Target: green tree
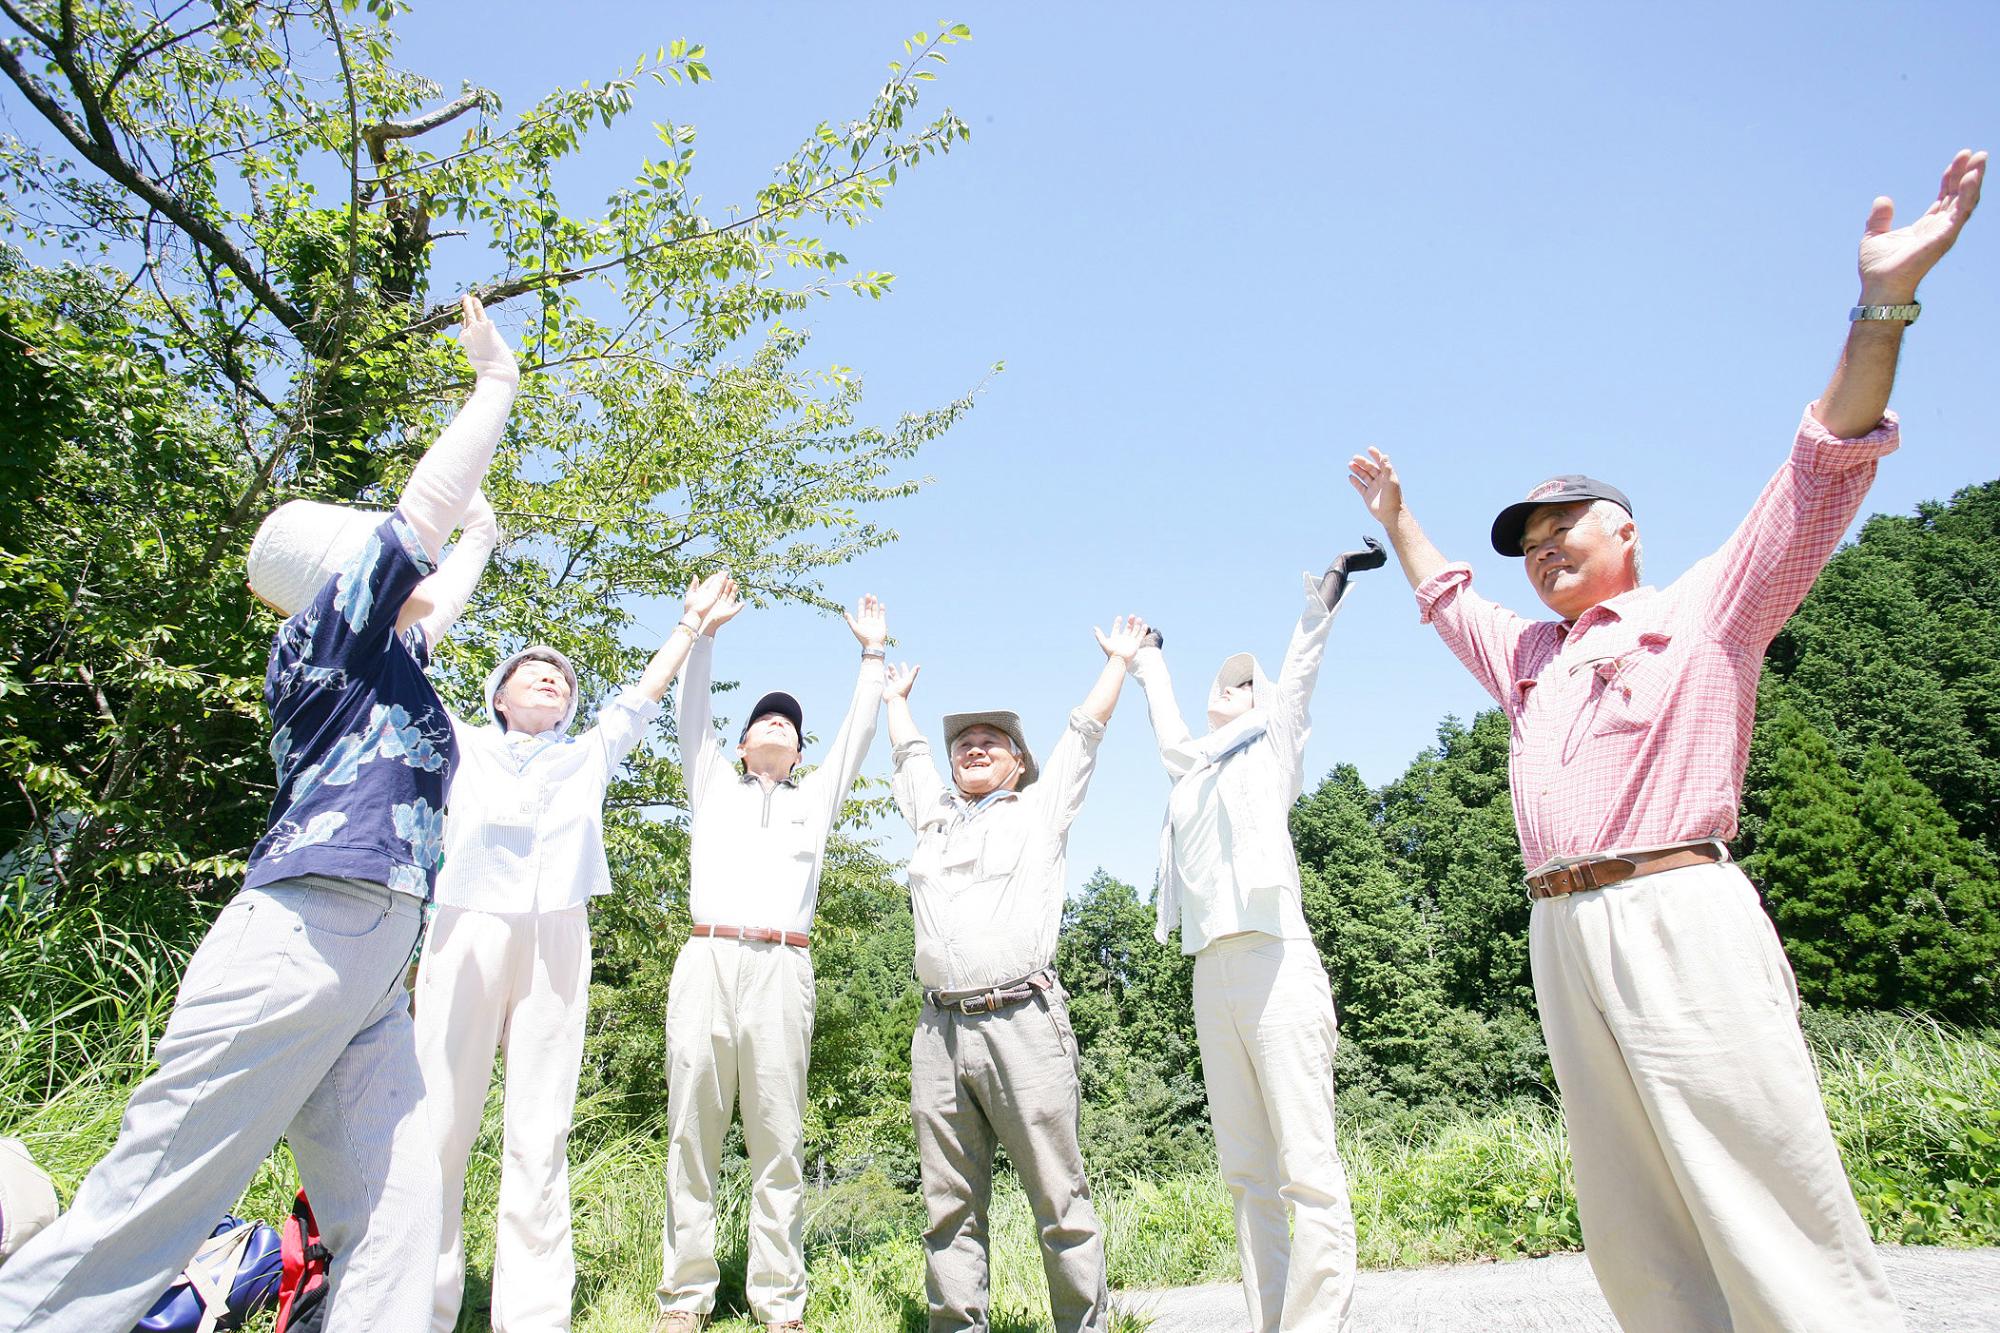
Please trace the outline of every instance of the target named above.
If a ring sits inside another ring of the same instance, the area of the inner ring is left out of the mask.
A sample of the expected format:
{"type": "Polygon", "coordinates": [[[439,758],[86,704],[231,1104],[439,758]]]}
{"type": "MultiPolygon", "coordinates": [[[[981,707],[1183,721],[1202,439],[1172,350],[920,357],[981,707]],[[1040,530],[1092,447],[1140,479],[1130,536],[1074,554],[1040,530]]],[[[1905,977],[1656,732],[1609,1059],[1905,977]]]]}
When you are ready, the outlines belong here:
{"type": "MultiPolygon", "coordinates": [[[[0,669],[9,733],[0,753],[0,851],[30,836],[61,844],[57,894],[162,893],[183,903],[231,883],[270,794],[256,701],[272,621],[242,594],[241,552],[262,513],[292,495],[384,504],[463,392],[461,365],[445,337],[455,290],[430,291],[436,264],[482,274],[472,285],[510,326],[527,378],[488,488],[510,536],[438,673],[460,705],[495,649],[530,636],[557,640],[596,690],[631,677],[651,645],[631,642],[633,598],[683,586],[691,569],[726,559],[755,598],[823,602],[821,572],[893,537],[871,511],[915,487],[893,474],[969,407],[970,397],[878,427],[862,422],[857,376],[802,368],[806,338],[785,320],[836,290],[880,297],[892,276],[858,269],[828,240],[880,207],[900,172],[968,136],[954,113],[917,120],[918,97],[964,26],[919,35],[852,121],[814,126],[757,194],[713,219],[694,192],[695,129],[682,112],[708,74],[704,48],[679,38],[581,87],[558,89],[516,115],[470,82],[455,94],[394,64],[396,0],[328,7],[272,0],[235,6],[0,0],[0,64],[12,123],[41,137],[0,136],[0,320],[0,391],[25,425],[8,440],[0,669]],[[599,208],[576,208],[556,185],[595,129],[643,106],[658,114],[660,150],[599,208]],[[40,266],[27,256],[93,261],[95,268],[40,266]]],[[[670,768],[642,763],[646,805],[669,802],[670,768]]],[[[665,838],[664,823],[640,821],[631,836],[665,838]]]]}

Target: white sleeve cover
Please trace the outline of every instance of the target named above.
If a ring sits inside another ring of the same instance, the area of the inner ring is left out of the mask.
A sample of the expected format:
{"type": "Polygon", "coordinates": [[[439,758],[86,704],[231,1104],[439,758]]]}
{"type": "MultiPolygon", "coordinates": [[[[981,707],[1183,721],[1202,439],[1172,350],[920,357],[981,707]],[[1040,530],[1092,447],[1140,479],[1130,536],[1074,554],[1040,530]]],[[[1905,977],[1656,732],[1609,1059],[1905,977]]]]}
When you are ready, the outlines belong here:
{"type": "Polygon", "coordinates": [[[480,489],[507,421],[518,386],[495,376],[480,376],[469,399],[416,466],[405,486],[398,507],[434,560],[440,554],[447,536],[459,525],[475,493],[480,489]]]}

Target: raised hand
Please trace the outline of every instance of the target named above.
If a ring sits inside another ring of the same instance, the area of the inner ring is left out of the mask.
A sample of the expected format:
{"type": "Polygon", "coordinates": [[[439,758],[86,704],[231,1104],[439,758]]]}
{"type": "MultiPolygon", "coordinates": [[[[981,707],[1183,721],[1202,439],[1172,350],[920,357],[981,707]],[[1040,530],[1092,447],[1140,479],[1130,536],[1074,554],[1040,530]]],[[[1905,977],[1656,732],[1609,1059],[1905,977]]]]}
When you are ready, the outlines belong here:
{"type": "Polygon", "coordinates": [[[725,577],[723,584],[712,603],[702,616],[702,633],[710,635],[734,618],[743,608],[744,604],[739,594],[738,587],[732,578],[725,577]]]}
{"type": "Polygon", "coordinates": [[[469,293],[462,297],[463,322],[459,335],[460,342],[477,378],[512,385],[519,384],[520,374],[514,356],[477,297],[469,293]]]}
{"type": "Polygon", "coordinates": [[[1923,214],[1904,226],[1892,229],[1895,208],[1889,196],[1878,197],[1873,202],[1860,246],[1858,264],[1864,304],[1905,304],[1915,299],[1919,282],[1952,246],[1978,203],[1988,153],[1961,149],[1944,171],[1937,197],[1923,214]]]}
{"type": "Polygon", "coordinates": [[[1349,479],[1371,515],[1386,527],[1391,523],[1402,508],[1403,501],[1401,485],[1393,464],[1387,455],[1370,445],[1366,454],[1352,457],[1349,464],[1349,479]]]}
{"type": "Polygon", "coordinates": [[[843,614],[848,627],[865,651],[881,651],[886,643],[886,608],[873,594],[861,598],[853,614],[843,614]]]}
{"type": "Polygon", "coordinates": [[[921,669],[920,665],[898,664],[885,663],[885,676],[883,694],[884,701],[906,701],[921,669]]]}
{"type": "Polygon", "coordinates": [[[735,595],[735,586],[727,570],[720,570],[698,581],[691,581],[684,599],[684,620],[691,618],[697,626],[705,626],[708,615],[724,597],[735,595]]]}
{"type": "Polygon", "coordinates": [[[1148,626],[1142,618],[1135,615],[1117,617],[1109,634],[1100,628],[1093,629],[1098,644],[1108,658],[1120,660],[1129,666],[1138,650],[1147,643],[1148,626]]]}

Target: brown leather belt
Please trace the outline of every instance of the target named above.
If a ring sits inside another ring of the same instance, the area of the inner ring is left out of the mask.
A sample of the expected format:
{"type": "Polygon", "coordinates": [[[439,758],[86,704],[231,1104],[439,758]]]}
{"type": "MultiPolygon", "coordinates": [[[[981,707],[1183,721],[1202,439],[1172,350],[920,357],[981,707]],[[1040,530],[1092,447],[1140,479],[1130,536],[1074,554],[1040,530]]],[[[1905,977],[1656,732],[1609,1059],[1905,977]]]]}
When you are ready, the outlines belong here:
{"type": "Polygon", "coordinates": [[[1538,875],[1527,877],[1530,899],[1544,899],[1604,887],[1630,879],[1699,864],[1721,862],[1729,860],[1727,850],[1711,840],[1622,856],[1609,856],[1583,861],[1538,875]]]}
{"type": "Polygon", "coordinates": [[[924,995],[926,1002],[939,1009],[953,1009],[967,1016],[993,1012],[1028,1000],[1038,993],[1050,990],[1056,985],[1054,974],[1046,968],[1018,980],[985,990],[965,992],[926,988],[924,995]]]}
{"type": "Polygon", "coordinates": [[[692,935],[699,937],[730,939],[752,942],[782,944],[802,949],[810,948],[809,934],[770,928],[696,924],[692,929],[692,935]]]}

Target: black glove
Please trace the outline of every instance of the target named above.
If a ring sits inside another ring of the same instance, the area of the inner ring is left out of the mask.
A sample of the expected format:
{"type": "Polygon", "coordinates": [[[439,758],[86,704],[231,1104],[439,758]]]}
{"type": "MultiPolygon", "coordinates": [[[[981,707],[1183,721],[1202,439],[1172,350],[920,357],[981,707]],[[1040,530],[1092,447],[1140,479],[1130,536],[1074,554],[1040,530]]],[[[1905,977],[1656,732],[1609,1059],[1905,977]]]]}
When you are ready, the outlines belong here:
{"type": "Polygon", "coordinates": [[[1163,649],[1164,639],[1160,631],[1156,628],[1150,628],[1143,641],[1143,646],[1150,646],[1156,649],[1163,649]]]}
{"type": "Polygon", "coordinates": [[[1364,536],[1362,540],[1366,549],[1341,553],[1328,567],[1319,586],[1322,601],[1331,611],[1344,594],[1348,576],[1352,573],[1376,569],[1386,564],[1388,556],[1381,544],[1371,537],[1364,536]]]}

